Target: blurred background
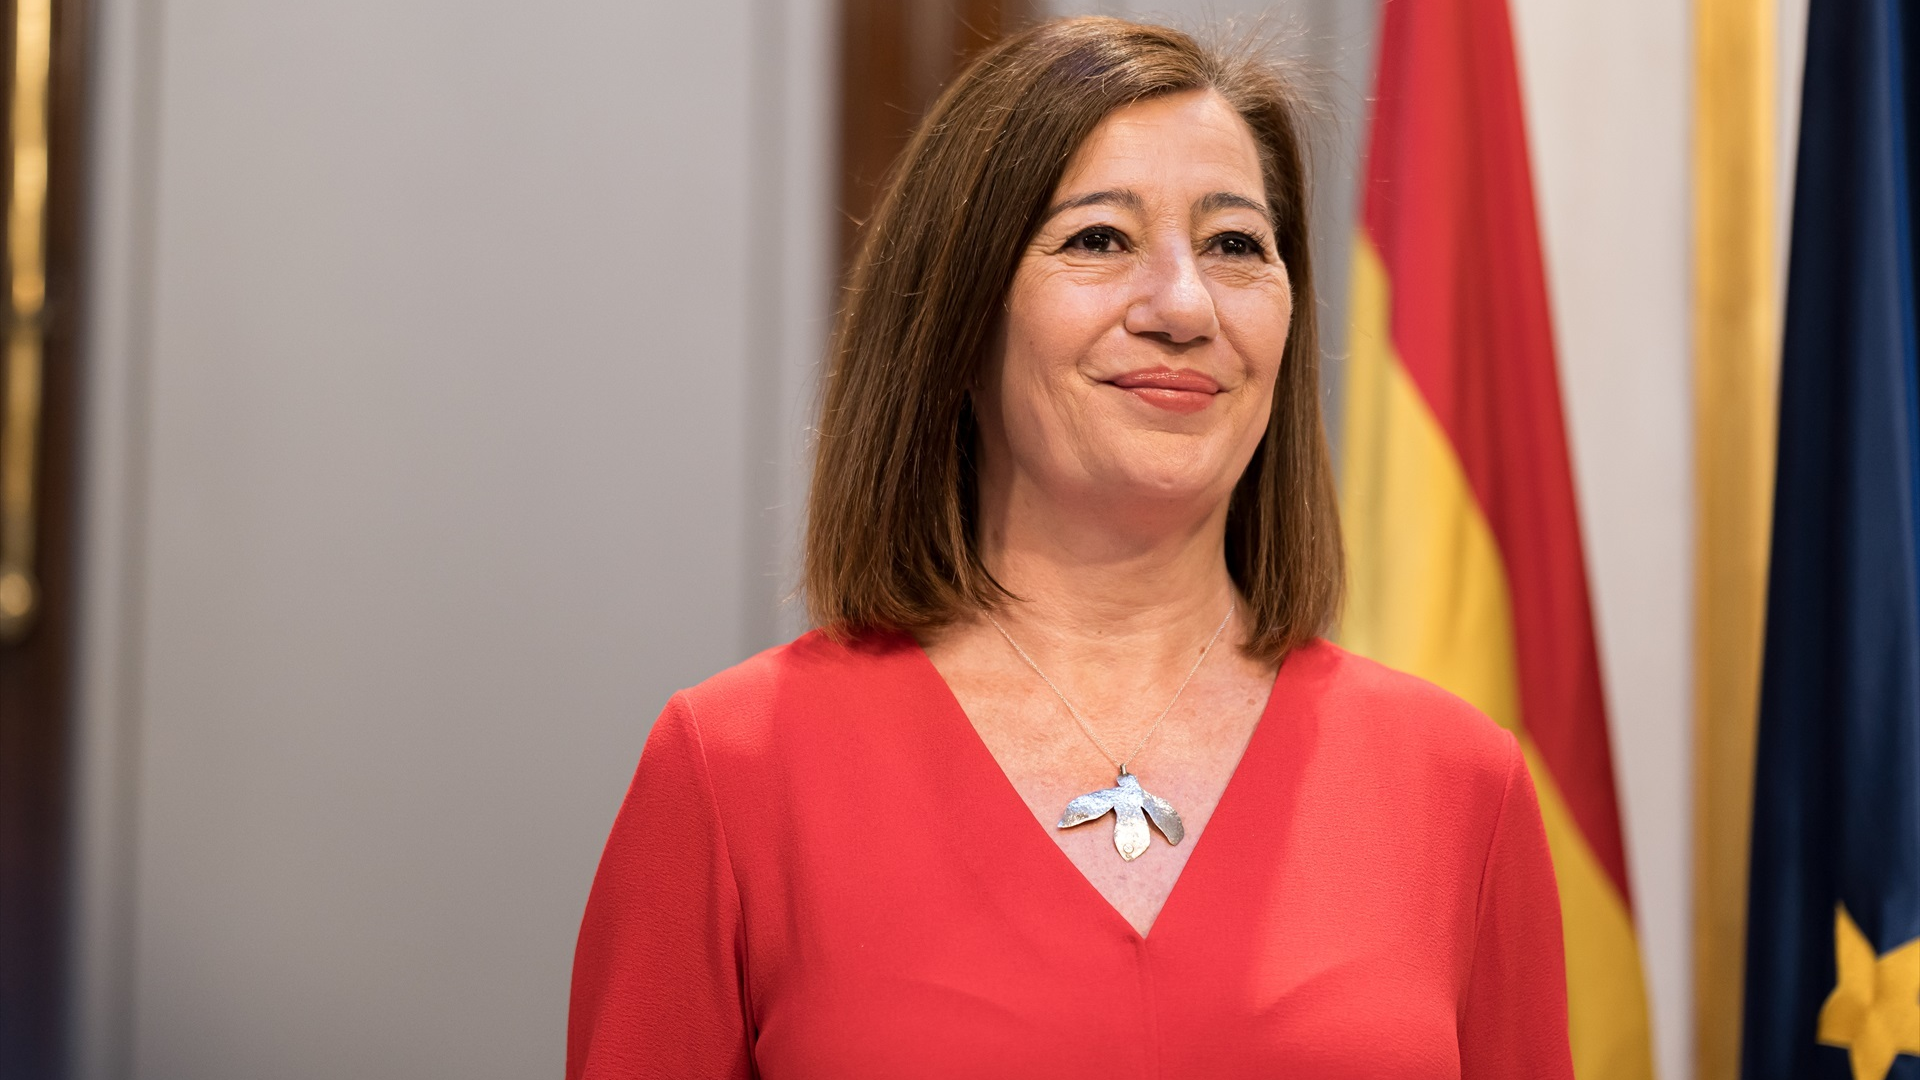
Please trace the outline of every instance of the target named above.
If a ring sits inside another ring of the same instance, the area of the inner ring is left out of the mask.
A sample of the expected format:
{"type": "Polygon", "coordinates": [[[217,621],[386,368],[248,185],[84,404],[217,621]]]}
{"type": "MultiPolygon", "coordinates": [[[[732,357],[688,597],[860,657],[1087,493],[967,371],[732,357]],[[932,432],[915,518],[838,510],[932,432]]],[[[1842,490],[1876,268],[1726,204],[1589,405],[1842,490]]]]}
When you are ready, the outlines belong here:
{"type": "MultiPolygon", "coordinates": [[[[37,465],[38,602],[33,629],[0,660],[2,1074],[80,1080],[556,1075],[561,1069],[572,942],[600,848],[653,717],[671,692],[805,629],[790,592],[812,395],[848,237],[918,112],[968,53],[1030,19],[1092,10],[1217,31],[1261,27],[1294,62],[1319,105],[1316,214],[1331,421],[1339,420],[1348,270],[1380,10],[1376,0],[1110,4],[1031,0],[558,0],[534,6],[483,0],[37,0],[50,15],[45,343],[37,465]]],[[[1545,261],[1658,1074],[1699,1076],[1695,1024],[1694,6],[1669,0],[1510,0],[1545,261]]],[[[1790,146],[1805,0],[1768,0],[1780,148],[1790,146]]],[[[1775,216],[1786,221],[1792,156],[1780,151],[1775,216]]]]}

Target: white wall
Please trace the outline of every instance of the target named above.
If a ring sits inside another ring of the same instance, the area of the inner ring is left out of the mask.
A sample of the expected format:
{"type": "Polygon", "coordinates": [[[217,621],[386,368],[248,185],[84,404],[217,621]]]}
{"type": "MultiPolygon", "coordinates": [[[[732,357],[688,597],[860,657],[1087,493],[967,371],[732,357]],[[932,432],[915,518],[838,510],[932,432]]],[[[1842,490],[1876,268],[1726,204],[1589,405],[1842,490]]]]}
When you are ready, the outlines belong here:
{"type": "Polygon", "coordinates": [[[827,5],[825,0],[715,0],[695,5],[348,0],[308,6],[254,0],[101,0],[82,727],[76,1073],[80,1078],[523,1077],[560,1069],[572,938],[601,844],[652,717],[670,692],[736,660],[778,634],[776,563],[791,517],[798,417],[827,299],[827,5]]]}

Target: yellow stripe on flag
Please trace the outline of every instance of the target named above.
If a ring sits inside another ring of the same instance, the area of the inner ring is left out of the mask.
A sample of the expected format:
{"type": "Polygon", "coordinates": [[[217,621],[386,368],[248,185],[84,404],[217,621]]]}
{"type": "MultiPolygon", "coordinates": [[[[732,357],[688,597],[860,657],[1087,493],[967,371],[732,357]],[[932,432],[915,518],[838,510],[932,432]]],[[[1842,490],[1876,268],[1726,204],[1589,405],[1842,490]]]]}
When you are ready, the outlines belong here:
{"type": "Polygon", "coordinates": [[[1377,251],[1363,233],[1355,246],[1341,500],[1350,585],[1341,642],[1354,651],[1444,686],[1511,730],[1517,728],[1519,712],[1513,668],[1511,608],[1504,573],[1491,531],[1474,501],[1456,455],[1393,350],[1388,332],[1388,284],[1377,251]]]}

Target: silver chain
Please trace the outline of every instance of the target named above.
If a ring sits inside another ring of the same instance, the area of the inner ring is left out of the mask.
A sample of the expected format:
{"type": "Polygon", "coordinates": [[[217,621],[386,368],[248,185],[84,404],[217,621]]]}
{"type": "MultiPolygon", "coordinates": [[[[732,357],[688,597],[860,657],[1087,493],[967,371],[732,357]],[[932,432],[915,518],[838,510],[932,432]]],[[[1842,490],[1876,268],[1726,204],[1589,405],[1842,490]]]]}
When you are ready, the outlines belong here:
{"type": "Polygon", "coordinates": [[[1124,758],[1117,758],[1097,736],[1082,715],[1032,658],[1012,637],[989,611],[985,615],[1020,657],[1052,690],[1085,735],[1122,775],[1128,772],[1127,766],[1144,748],[1180,698],[1228,624],[1236,606],[1230,601],[1229,609],[1166,707],[1124,758]]]}

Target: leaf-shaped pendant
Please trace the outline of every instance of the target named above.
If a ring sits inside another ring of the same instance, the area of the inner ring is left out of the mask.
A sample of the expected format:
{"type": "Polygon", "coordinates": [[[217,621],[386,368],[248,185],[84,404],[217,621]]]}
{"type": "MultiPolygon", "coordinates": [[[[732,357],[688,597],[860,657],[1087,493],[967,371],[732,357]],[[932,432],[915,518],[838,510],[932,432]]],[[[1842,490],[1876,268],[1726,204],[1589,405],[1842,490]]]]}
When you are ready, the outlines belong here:
{"type": "Polygon", "coordinates": [[[1143,789],[1135,777],[1123,769],[1118,775],[1116,786],[1077,797],[1068,804],[1057,826],[1063,829],[1073,827],[1103,816],[1111,811],[1115,816],[1115,845],[1124,860],[1131,861],[1145,852],[1150,842],[1149,819],[1170,844],[1178,845],[1184,837],[1184,824],[1171,804],[1143,789]]]}

